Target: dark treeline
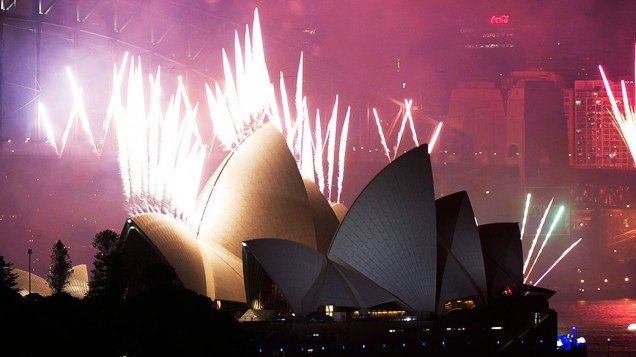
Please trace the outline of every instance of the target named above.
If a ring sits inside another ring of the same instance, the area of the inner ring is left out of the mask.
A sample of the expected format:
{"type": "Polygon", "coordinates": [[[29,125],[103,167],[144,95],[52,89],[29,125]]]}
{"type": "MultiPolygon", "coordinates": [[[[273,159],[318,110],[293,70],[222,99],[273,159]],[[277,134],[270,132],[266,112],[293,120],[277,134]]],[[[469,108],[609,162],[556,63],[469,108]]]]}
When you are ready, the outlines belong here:
{"type": "Polygon", "coordinates": [[[0,255],[0,321],[4,332],[0,333],[0,356],[116,356],[139,357],[152,356],[244,356],[252,354],[251,340],[233,314],[219,309],[212,299],[183,287],[173,267],[162,263],[149,266],[144,275],[144,288],[141,292],[130,295],[126,293],[126,273],[121,262],[120,237],[112,231],[106,230],[96,234],[92,243],[96,253],[88,291],[84,298],[77,298],[64,291],[72,271],[70,257],[66,248],[60,240],[54,245],[47,282],[51,288],[52,296],[43,296],[33,293],[22,296],[17,283],[17,275],[13,270],[13,264],[0,255]]]}
{"type": "Polygon", "coordinates": [[[63,292],[46,297],[34,294],[23,297],[16,293],[4,292],[0,298],[0,320],[3,326],[2,341],[0,345],[0,355],[5,356],[243,356],[251,354],[250,340],[234,316],[222,310],[217,310],[212,299],[183,288],[174,287],[156,291],[147,291],[115,302],[94,298],[77,299],[63,292]]]}

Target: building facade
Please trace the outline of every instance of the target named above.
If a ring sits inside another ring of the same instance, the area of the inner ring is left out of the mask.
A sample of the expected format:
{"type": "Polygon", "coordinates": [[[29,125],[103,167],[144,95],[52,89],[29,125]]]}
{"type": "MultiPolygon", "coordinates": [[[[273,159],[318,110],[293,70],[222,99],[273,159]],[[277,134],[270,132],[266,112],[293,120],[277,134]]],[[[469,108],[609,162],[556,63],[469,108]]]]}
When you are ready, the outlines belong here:
{"type": "MultiPolygon", "coordinates": [[[[614,122],[609,97],[602,80],[575,80],[572,95],[564,97],[564,107],[570,114],[572,137],[570,148],[569,162],[570,166],[579,169],[602,169],[635,170],[636,168],[630,152],[614,122]]],[[[621,87],[619,82],[609,82],[616,99],[620,99],[621,87]]],[[[634,85],[626,84],[628,98],[634,98],[634,85]]]]}

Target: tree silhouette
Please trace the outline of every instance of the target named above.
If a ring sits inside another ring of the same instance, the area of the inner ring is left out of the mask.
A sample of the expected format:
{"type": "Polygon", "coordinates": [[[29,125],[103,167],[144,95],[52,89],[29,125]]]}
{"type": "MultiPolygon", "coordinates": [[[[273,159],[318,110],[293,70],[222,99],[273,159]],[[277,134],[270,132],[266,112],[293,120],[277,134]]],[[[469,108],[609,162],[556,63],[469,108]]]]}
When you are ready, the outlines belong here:
{"type": "Polygon", "coordinates": [[[144,274],[143,281],[146,289],[155,292],[171,290],[183,288],[179,280],[178,274],[177,274],[175,269],[171,265],[163,263],[154,263],[147,267],[144,274]]]}
{"type": "Polygon", "coordinates": [[[108,229],[97,233],[93,240],[92,245],[97,251],[94,257],[94,267],[91,272],[92,277],[89,283],[89,289],[87,297],[92,298],[103,298],[107,300],[119,300],[124,297],[125,287],[124,271],[119,244],[120,236],[112,230],[108,229]]]}
{"type": "Polygon", "coordinates": [[[73,272],[71,260],[67,249],[62,242],[59,240],[54,244],[51,256],[51,265],[47,277],[47,281],[53,292],[53,294],[58,294],[63,292],[65,287],[68,285],[70,277],[73,272]]]}
{"type": "Polygon", "coordinates": [[[13,264],[5,261],[4,256],[0,256],[0,295],[11,294],[16,294],[19,292],[19,288],[16,288],[18,275],[14,272],[13,268],[13,264]]]}

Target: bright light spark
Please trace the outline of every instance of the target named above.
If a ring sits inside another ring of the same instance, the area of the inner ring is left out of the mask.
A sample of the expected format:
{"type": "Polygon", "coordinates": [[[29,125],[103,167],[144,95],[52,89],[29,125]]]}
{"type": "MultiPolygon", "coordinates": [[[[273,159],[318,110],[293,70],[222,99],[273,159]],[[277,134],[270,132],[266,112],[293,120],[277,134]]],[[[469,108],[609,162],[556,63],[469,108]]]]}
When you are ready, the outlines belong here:
{"type": "Polygon", "coordinates": [[[521,230],[520,234],[520,238],[522,241],[525,233],[525,230],[527,219],[528,212],[531,199],[531,193],[527,193],[526,201],[523,216],[521,230]]]}
{"type": "Polygon", "coordinates": [[[314,182],[314,156],[312,144],[311,130],[310,128],[309,117],[307,111],[306,99],[304,97],[303,101],[303,105],[304,111],[302,123],[301,146],[301,157],[300,164],[301,174],[306,178],[312,179],[314,182]]]}
{"type": "Polygon", "coordinates": [[[394,148],[394,152],[393,161],[397,157],[398,149],[402,138],[406,123],[408,119],[406,112],[402,120],[400,130],[399,130],[396,144],[394,148]]]}
{"type": "MultiPolygon", "coordinates": [[[[534,238],[530,249],[525,259],[523,268],[524,284],[528,280],[531,273],[542,253],[546,245],[564,212],[564,206],[560,206],[555,216],[552,221],[549,229],[538,252],[534,258],[532,265],[528,271],[526,272],[529,262],[533,257],[533,253],[547,217],[553,202],[554,198],[553,196],[544,212],[544,213],[534,238]]],[[[525,230],[531,198],[531,194],[527,193],[521,230],[521,235],[520,239],[522,239],[525,234],[525,230]]],[[[557,260],[546,273],[544,273],[540,280],[559,262],[557,260]]],[[[573,248],[574,246],[567,250],[559,260],[573,248]]]]}
{"type": "Polygon", "coordinates": [[[429,142],[428,147],[428,153],[431,154],[432,152],[440,132],[443,124],[443,122],[439,122],[429,142]]]}
{"type": "Polygon", "coordinates": [[[412,99],[406,100],[405,98],[405,107],[406,112],[405,116],[408,117],[409,125],[411,130],[412,136],[412,138],[414,142],[416,147],[419,147],[419,143],[417,137],[414,124],[411,110],[412,104],[412,99]]]}
{"type": "Polygon", "coordinates": [[[402,120],[400,128],[394,148],[393,161],[397,157],[398,153],[398,149],[400,145],[404,132],[407,122],[409,123],[410,131],[411,129],[412,138],[416,146],[420,146],[419,145],[411,113],[412,99],[405,99],[403,107],[400,103],[400,112],[398,113],[398,117],[402,114],[402,120]]]}
{"type": "Polygon", "coordinates": [[[537,286],[540,282],[557,264],[575,247],[582,239],[583,238],[579,238],[576,242],[573,243],[570,247],[565,250],[562,254],[549,268],[549,269],[532,285],[537,286]]]}
{"type": "Polygon", "coordinates": [[[43,124],[47,138],[47,142],[53,147],[55,151],[57,156],[60,157],[52,127],[44,106],[41,102],[38,102],[38,116],[40,120],[43,124]]]}
{"type": "MultiPolygon", "coordinates": [[[[248,135],[267,121],[272,121],[281,132],[283,130],[276,105],[274,93],[265,61],[259,16],[256,8],[251,36],[250,29],[246,26],[243,48],[241,47],[238,32],[235,30],[234,59],[235,66],[233,72],[225,49],[222,50],[222,57],[224,73],[224,83],[223,88],[219,83],[215,83],[214,90],[206,83],[206,91],[212,124],[215,132],[215,137],[219,139],[226,150],[234,148],[248,135]]],[[[302,100],[296,103],[297,114],[302,116],[302,100]]],[[[289,111],[284,102],[284,115],[289,115],[289,111]]],[[[284,85],[280,90],[285,94],[284,85]]],[[[281,86],[283,81],[281,72],[281,86]]]]}
{"type": "MultiPolygon", "coordinates": [[[[314,169],[318,177],[319,183],[322,182],[321,190],[326,198],[331,202],[334,190],[333,185],[333,181],[335,173],[336,160],[335,153],[336,155],[337,114],[337,110],[339,99],[336,95],[334,106],[329,120],[327,126],[324,139],[322,135],[322,125],[320,124],[319,111],[317,111],[315,133],[315,149],[314,153],[315,161],[314,169]],[[323,160],[327,160],[327,171],[325,172],[323,166],[323,160]],[[326,153],[326,156],[322,156],[326,153]]],[[[344,160],[345,154],[342,150],[346,150],[346,138],[344,138],[344,146],[340,147],[339,155],[342,161],[338,162],[340,180],[344,179],[344,160]]],[[[348,119],[349,111],[344,123],[343,130],[348,127],[348,119]]],[[[338,201],[342,190],[341,184],[336,196],[338,201]]],[[[341,136],[341,146],[343,141],[341,136]]]]}
{"type": "Polygon", "coordinates": [[[533,262],[524,279],[524,283],[528,278],[532,271],[535,265],[548,241],[550,237],[564,210],[564,206],[560,206],[557,212],[556,216],[552,222],[548,232],[545,237],[541,246],[533,262]]]}
{"type": "Polygon", "coordinates": [[[386,142],[384,134],[382,129],[381,122],[377,113],[377,112],[376,108],[373,108],[373,112],[378,130],[382,146],[383,146],[385,155],[387,158],[390,163],[391,161],[390,152],[386,142]]]}
{"type": "Polygon", "coordinates": [[[298,108],[302,108],[303,102],[303,75],[304,71],[303,69],[304,55],[301,51],[301,59],[300,57],[296,86],[296,91],[295,100],[297,111],[297,120],[301,122],[301,118],[303,111],[298,108]]]}
{"type": "Polygon", "coordinates": [[[122,116],[124,114],[120,112],[115,112],[123,110],[123,106],[120,101],[122,96],[121,90],[123,79],[126,72],[123,69],[128,60],[129,52],[125,52],[120,67],[123,70],[119,70],[116,63],[113,64],[113,86],[110,101],[106,113],[106,119],[104,122],[104,135],[102,143],[106,143],[106,136],[110,129],[110,125],[113,119],[113,118],[122,116]]]}
{"type": "MultiPolygon", "coordinates": [[[[614,121],[615,126],[618,130],[624,142],[630,151],[632,158],[636,165],[636,114],[629,104],[625,83],[622,79],[621,84],[623,105],[623,113],[619,108],[608,81],[601,65],[598,66],[609,98],[612,110],[610,113],[614,121]]],[[[635,89],[636,87],[636,43],[635,46],[635,60],[634,64],[635,76],[635,89]]]]}
{"type": "Polygon", "coordinates": [[[539,227],[538,227],[530,249],[523,266],[523,271],[522,271],[525,277],[526,270],[530,259],[533,254],[534,250],[535,247],[544,224],[550,209],[554,198],[552,198],[549,203],[540,222],[539,227]]]}
{"type": "MultiPolygon", "coordinates": [[[[165,110],[161,109],[161,75],[158,67],[155,77],[149,76],[149,104],[145,101],[144,76],[139,60],[130,60],[127,52],[119,65],[113,64],[112,91],[104,124],[104,142],[112,122],[115,126],[118,149],[118,160],[124,196],[130,213],[157,212],[167,213],[187,221],[194,208],[207,148],[203,143],[196,122],[198,103],[192,106],[180,77],[178,85],[165,110]]],[[[350,110],[348,108],[340,139],[338,159],[336,159],[336,137],[338,102],[337,95],[324,138],[318,109],[314,121],[309,118],[307,100],[303,95],[303,54],[301,53],[296,79],[295,114],[290,109],[283,73],[280,73],[280,102],[283,106],[282,112],[278,110],[277,94],[270,80],[265,60],[258,11],[255,14],[252,35],[246,25],[244,47],[240,44],[238,31],[235,31],[234,72],[224,49],[222,53],[225,83],[205,84],[209,113],[213,129],[212,144],[218,139],[224,150],[235,149],[244,138],[267,121],[272,121],[285,136],[289,147],[303,175],[313,180],[318,176],[319,189],[331,199],[337,162],[337,201],[341,198],[350,110]],[[322,164],[325,158],[329,166],[326,174],[322,164]],[[310,123],[316,123],[313,140],[310,123]]],[[[81,92],[67,67],[67,72],[75,100],[73,109],[67,123],[62,142],[62,150],[58,150],[45,111],[41,111],[50,144],[54,146],[57,154],[61,156],[73,123],[77,118],[89,137],[94,150],[98,154],[103,148],[97,149],[91,133],[81,97],[81,92]]]]}
{"type": "Polygon", "coordinates": [[[93,152],[99,157],[102,149],[98,149],[95,143],[93,135],[86,112],[82,97],[82,91],[77,84],[73,76],[71,69],[67,65],[66,70],[67,77],[70,85],[73,98],[73,105],[66,122],[65,128],[61,140],[61,148],[58,148],[52,125],[43,103],[38,102],[38,121],[42,123],[47,137],[47,142],[53,146],[58,157],[62,156],[67,144],[70,131],[73,126],[77,121],[88,138],[87,142],[91,145],[93,152]]]}
{"type": "Polygon", "coordinates": [[[340,150],[338,162],[339,166],[338,183],[338,194],[336,202],[340,202],[342,188],[344,177],[344,172],[345,156],[347,144],[348,129],[350,114],[350,106],[347,110],[341,134],[339,149],[340,150]]]}
{"type": "MultiPolygon", "coordinates": [[[[291,120],[291,115],[288,101],[287,100],[288,96],[287,95],[283,72],[281,70],[280,74],[280,78],[279,82],[283,108],[283,115],[285,127],[285,132],[289,133],[292,131],[293,127],[291,120]]],[[[287,146],[291,147],[291,143],[289,141],[287,146]]],[[[336,102],[337,104],[337,99],[336,102]]],[[[334,109],[335,111],[335,106],[334,109]]]]}
{"type": "MultiPolygon", "coordinates": [[[[399,147],[408,121],[411,132],[413,141],[416,147],[419,146],[419,143],[415,127],[411,109],[412,107],[412,99],[404,99],[404,106],[398,103],[400,106],[400,110],[394,120],[394,125],[400,116],[402,117],[401,125],[398,134],[394,148],[393,158],[391,158],[390,152],[382,126],[381,121],[377,112],[376,108],[372,108],[373,113],[381,144],[384,150],[384,154],[389,162],[393,161],[397,156],[399,147]]],[[[439,121],[428,143],[428,153],[431,154],[441,130],[443,123],[439,121]]]]}
{"type": "Polygon", "coordinates": [[[328,196],[329,201],[331,201],[333,188],[333,178],[334,170],[335,162],[334,164],[335,155],[336,129],[337,129],[336,125],[337,123],[335,113],[334,113],[328,125],[327,131],[328,141],[327,151],[328,169],[327,186],[329,191],[328,196]]]}
{"type": "MultiPolygon", "coordinates": [[[[280,73],[280,101],[282,105],[282,112],[278,110],[278,105],[274,85],[270,83],[264,56],[258,11],[255,11],[252,37],[248,34],[250,29],[246,27],[244,47],[240,45],[238,33],[235,31],[235,73],[231,70],[230,62],[225,51],[223,51],[223,62],[225,77],[225,85],[215,84],[214,92],[206,83],[206,91],[215,137],[220,140],[225,149],[231,149],[239,145],[246,136],[267,121],[274,121],[276,126],[283,134],[303,176],[314,181],[318,177],[319,187],[325,196],[332,197],[333,167],[335,161],[335,133],[338,101],[337,97],[325,136],[327,143],[327,160],[329,167],[327,171],[327,183],[325,187],[325,171],[322,165],[325,153],[318,109],[314,121],[309,118],[307,100],[303,95],[303,53],[301,53],[296,80],[296,92],[293,100],[295,105],[295,115],[290,109],[283,73],[280,73]],[[316,123],[314,130],[312,135],[311,123],[316,123]]],[[[343,162],[339,162],[337,198],[340,197],[344,172],[343,162]]],[[[345,139],[341,138],[340,158],[344,159],[346,147],[346,134],[345,139]]]]}
{"type": "MultiPolygon", "coordinates": [[[[118,147],[118,159],[124,192],[131,213],[156,212],[170,214],[187,222],[194,208],[207,148],[202,143],[196,123],[197,105],[191,106],[180,76],[175,96],[171,97],[165,112],[160,108],[160,69],[154,78],[150,77],[150,102],[147,109],[145,105],[142,67],[132,59],[129,66],[126,99],[124,103],[123,96],[124,90],[118,86],[114,88],[108,111],[115,123],[118,147]]],[[[122,86],[123,81],[122,71],[127,61],[123,61],[121,68],[114,71],[113,84],[122,86]]]]}
{"type": "Polygon", "coordinates": [[[315,133],[316,143],[315,141],[314,168],[318,181],[318,186],[321,192],[325,192],[325,179],[323,165],[323,156],[324,146],[322,140],[322,130],[320,117],[319,110],[317,110],[315,124],[315,133]]]}
{"type": "Polygon", "coordinates": [[[89,123],[84,104],[82,99],[81,90],[77,85],[71,71],[67,65],[66,70],[67,76],[69,80],[74,100],[74,103],[70,114],[68,118],[66,127],[62,139],[62,146],[59,152],[58,156],[62,155],[67,142],[69,133],[73,123],[76,119],[79,120],[81,126],[86,135],[88,136],[89,142],[95,153],[99,156],[100,154],[97,149],[89,123]]]}

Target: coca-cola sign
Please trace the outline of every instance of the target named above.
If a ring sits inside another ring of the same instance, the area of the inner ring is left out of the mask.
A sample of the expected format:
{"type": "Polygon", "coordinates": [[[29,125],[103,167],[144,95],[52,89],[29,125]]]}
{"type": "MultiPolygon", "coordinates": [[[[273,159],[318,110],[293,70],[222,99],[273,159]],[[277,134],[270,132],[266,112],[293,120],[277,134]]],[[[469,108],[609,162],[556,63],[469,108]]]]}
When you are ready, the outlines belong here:
{"type": "Polygon", "coordinates": [[[509,16],[507,15],[502,15],[500,16],[492,16],[490,19],[490,23],[493,24],[507,24],[509,20],[509,16]]]}

